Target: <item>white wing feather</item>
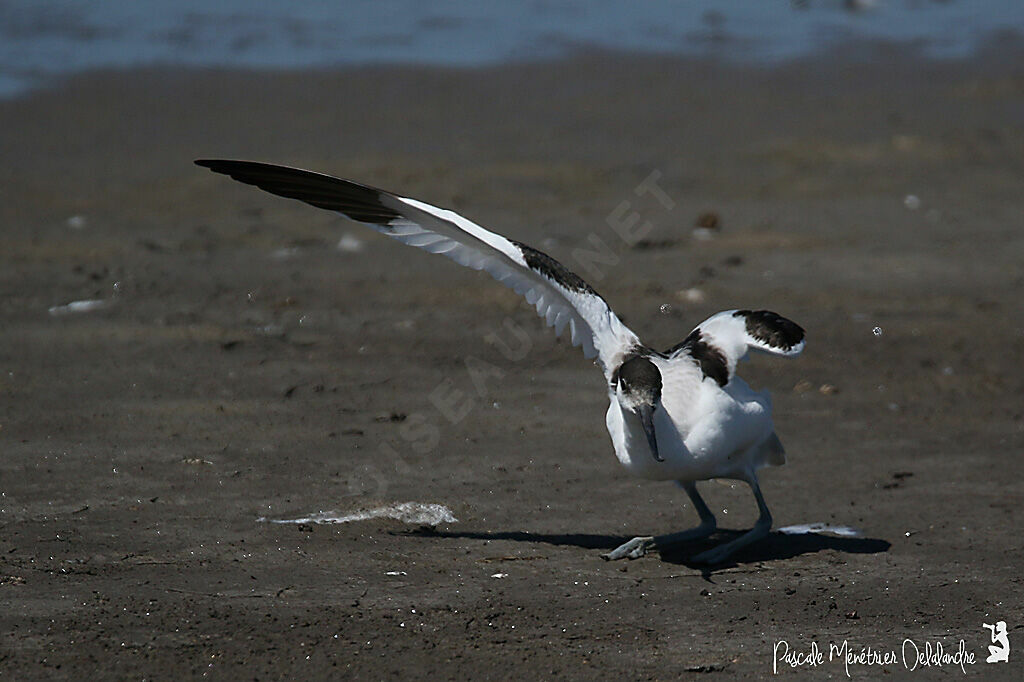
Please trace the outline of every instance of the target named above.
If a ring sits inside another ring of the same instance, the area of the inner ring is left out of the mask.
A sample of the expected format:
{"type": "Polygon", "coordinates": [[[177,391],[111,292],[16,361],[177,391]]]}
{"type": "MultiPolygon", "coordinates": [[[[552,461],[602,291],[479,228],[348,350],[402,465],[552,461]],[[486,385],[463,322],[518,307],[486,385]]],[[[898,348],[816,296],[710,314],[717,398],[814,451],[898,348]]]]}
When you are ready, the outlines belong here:
{"type": "Polygon", "coordinates": [[[455,212],[381,190],[310,171],[248,161],[202,160],[195,163],[278,195],[301,200],[318,207],[337,211],[399,242],[445,256],[463,266],[488,272],[495,280],[523,295],[559,336],[568,325],[572,345],[581,346],[586,358],[598,357],[607,375],[619,364],[623,355],[639,343],[635,334],[624,325],[598,294],[577,276],[543,253],[489,231],[455,212]]]}

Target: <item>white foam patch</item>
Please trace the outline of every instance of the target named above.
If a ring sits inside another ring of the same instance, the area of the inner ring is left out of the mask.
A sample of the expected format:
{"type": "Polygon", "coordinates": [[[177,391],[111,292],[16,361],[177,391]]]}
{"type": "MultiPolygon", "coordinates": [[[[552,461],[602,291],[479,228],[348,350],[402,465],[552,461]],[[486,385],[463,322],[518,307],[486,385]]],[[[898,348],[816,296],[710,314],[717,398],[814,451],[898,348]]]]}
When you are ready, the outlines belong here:
{"type": "Polygon", "coordinates": [[[340,239],[337,245],[337,249],[340,251],[350,253],[357,253],[363,251],[364,247],[364,242],[359,238],[351,234],[345,234],[340,239]]]}
{"type": "Polygon", "coordinates": [[[801,524],[792,525],[777,529],[781,533],[793,535],[800,534],[831,534],[843,537],[858,537],[862,536],[862,531],[853,527],[841,525],[833,525],[821,522],[801,524]]]}
{"type": "Polygon", "coordinates": [[[381,518],[391,518],[410,524],[435,526],[442,523],[454,523],[458,521],[449,508],[442,505],[413,502],[404,502],[371,509],[358,510],[353,512],[323,511],[302,518],[286,519],[269,519],[261,516],[257,521],[280,524],[337,524],[381,518]]]}
{"type": "Polygon", "coordinates": [[[76,313],[82,313],[101,309],[109,305],[109,301],[103,300],[77,300],[64,305],[54,306],[48,309],[49,314],[53,316],[58,316],[76,313]]]}
{"type": "Polygon", "coordinates": [[[271,257],[277,260],[288,260],[297,257],[300,253],[300,249],[295,247],[290,247],[288,248],[283,248],[275,250],[271,253],[271,257]]]}

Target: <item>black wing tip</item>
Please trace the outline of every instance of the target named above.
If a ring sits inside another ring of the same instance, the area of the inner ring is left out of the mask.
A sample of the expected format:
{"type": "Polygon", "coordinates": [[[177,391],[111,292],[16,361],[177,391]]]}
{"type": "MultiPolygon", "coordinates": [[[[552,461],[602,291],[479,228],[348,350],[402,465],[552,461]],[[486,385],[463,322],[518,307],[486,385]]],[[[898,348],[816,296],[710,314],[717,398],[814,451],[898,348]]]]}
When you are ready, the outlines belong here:
{"type": "Polygon", "coordinates": [[[253,169],[259,168],[270,169],[274,168],[287,169],[287,167],[274,165],[261,162],[238,160],[224,159],[210,159],[205,158],[194,160],[194,164],[198,166],[207,168],[215,172],[227,174],[244,168],[253,169]]]}
{"type": "Polygon", "coordinates": [[[256,180],[264,178],[270,175],[277,175],[283,172],[307,175],[315,175],[311,172],[262,162],[226,159],[204,159],[193,160],[195,165],[206,168],[216,173],[227,175],[238,181],[248,184],[260,185],[256,180]]]}
{"type": "Polygon", "coordinates": [[[792,349],[805,340],[805,330],[794,322],[772,311],[766,310],[739,310],[732,314],[745,319],[747,333],[757,339],[774,347],[786,350],[792,349]]]}
{"type": "Polygon", "coordinates": [[[339,212],[353,220],[373,225],[386,226],[396,219],[402,217],[399,211],[385,204],[382,199],[391,195],[383,190],[340,178],[304,169],[253,161],[217,159],[196,159],[193,163],[217,173],[226,175],[239,182],[254,186],[275,195],[298,200],[321,209],[339,212]]]}
{"type": "Polygon", "coordinates": [[[256,162],[222,159],[204,159],[193,160],[195,165],[209,169],[210,171],[226,175],[231,175],[247,168],[251,171],[258,166],[264,166],[267,164],[260,164],[256,162]]]}
{"type": "Polygon", "coordinates": [[[203,158],[194,160],[194,164],[204,168],[215,169],[228,164],[239,163],[236,161],[221,159],[213,159],[203,158]]]}

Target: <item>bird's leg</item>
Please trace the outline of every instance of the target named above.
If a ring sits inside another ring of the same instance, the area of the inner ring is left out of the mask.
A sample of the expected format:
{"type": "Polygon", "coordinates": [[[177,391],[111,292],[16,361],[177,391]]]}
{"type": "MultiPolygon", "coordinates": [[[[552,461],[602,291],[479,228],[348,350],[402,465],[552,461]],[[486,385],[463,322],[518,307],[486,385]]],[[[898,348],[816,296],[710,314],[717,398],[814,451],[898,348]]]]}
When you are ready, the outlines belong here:
{"type": "Polygon", "coordinates": [[[608,553],[601,556],[608,560],[615,560],[623,558],[640,558],[652,549],[664,550],[684,542],[709,536],[716,530],[716,519],[698,492],[695,483],[691,481],[677,481],[677,484],[685,490],[690,498],[700,518],[701,522],[697,527],[681,532],[659,536],[646,536],[636,537],[608,553]]]}
{"type": "Polygon", "coordinates": [[[755,475],[751,475],[747,482],[750,486],[757,502],[760,515],[753,528],[746,533],[733,540],[701,553],[692,558],[695,563],[718,564],[740,549],[768,535],[770,529],[772,525],[772,517],[761,492],[755,475]]]}
{"type": "Polygon", "coordinates": [[[717,527],[716,519],[697,490],[695,482],[689,481],[677,481],[677,484],[685,490],[690,498],[700,518],[700,525],[685,531],[654,537],[654,543],[658,550],[670,549],[675,545],[693,540],[707,537],[714,533],[717,527]]]}

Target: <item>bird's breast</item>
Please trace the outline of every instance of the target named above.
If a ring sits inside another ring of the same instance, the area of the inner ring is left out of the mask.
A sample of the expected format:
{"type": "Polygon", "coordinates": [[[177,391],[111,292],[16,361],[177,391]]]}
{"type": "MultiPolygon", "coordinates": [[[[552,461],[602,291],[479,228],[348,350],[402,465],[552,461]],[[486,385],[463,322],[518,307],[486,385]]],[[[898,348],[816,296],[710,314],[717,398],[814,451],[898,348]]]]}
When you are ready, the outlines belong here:
{"type": "Polygon", "coordinates": [[[698,480],[704,476],[706,465],[688,450],[683,437],[667,411],[660,407],[654,411],[654,423],[661,462],[655,459],[646,437],[640,417],[624,407],[613,397],[607,414],[606,421],[618,460],[632,474],[641,478],[657,480],[698,480]]]}
{"type": "Polygon", "coordinates": [[[617,457],[622,465],[632,474],[642,478],[658,480],[701,480],[732,476],[757,466],[762,458],[760,445],[770,437],[773,431],[770,400],[766,394],[754,392],[736,376],[724,390],[712,381],[698,381],[695,385],[680,377],[674,382],[667,382],[659,404],[654,413],[654,423],[661,463],[653,457],[639,416],[621,405],[613,393],[606,419],[617,457]]]}

